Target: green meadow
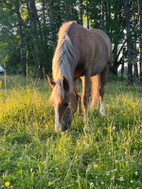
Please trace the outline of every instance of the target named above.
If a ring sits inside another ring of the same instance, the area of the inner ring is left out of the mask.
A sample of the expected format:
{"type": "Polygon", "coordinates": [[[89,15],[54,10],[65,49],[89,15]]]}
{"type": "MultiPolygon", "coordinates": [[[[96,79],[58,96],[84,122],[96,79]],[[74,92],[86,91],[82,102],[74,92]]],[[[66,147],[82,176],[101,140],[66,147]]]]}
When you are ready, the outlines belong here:
{"type": "Polygon", "coordinates": [[[124,189],[142,189],[142,86],[138,85],[131,86],[127,86],[126,82],[122,82],[110,80],[106,85],[105,104],[106,116],[102,118],[99,114],[99,104],[94,111],[89,110],[89,124],[86,130],[84,127],[83,115],[79,115],[78,110],[76,113],[69,131],[56,133],[54,130],[54,110],[49,101],[51,90],[46,80],[41,81],[28,78],[24,78],[20,76],[8,76],[5,82],[4,77],[0,75],[0,188],[27,189],[57,189],[61,188],[72,189],[111,189],[115,188],[124,189]]]}

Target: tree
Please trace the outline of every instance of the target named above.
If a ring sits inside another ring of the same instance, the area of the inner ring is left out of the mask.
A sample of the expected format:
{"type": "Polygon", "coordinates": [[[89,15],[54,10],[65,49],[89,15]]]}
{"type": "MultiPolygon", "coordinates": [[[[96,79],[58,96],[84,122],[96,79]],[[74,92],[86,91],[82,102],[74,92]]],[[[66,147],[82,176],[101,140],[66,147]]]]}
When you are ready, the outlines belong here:
{"type": "Polygon", "coordinates": [[[130,4],[129,0],[125,0],[127,1],[124,1],[124,11],[126,22],[127,38],[127,47],[128,63],[128,84],[132,84],[133,83],[132,74],[132,64],[131,49],[131,41],[130,26],[130,4]]]}
{"type": "Polygon", "coordinates": [[[54,1],[53,0],[49,0],[49,6],[50,18],[51,32],[52,36],[52,40],[53,46],[52,44],[53,51],[54,53],[56,41],[56,39],[55,35],[56,37],[55,32],[55,21],[54,17],[55,19],[54,12],[54,1]]]}
{"type": "Polygon", "coordinates": [[[138,72],[137,57],[137,44],[138,34],[137,36],[138,32],[137,24],[138,24],[137,14],[136,9],[137,11],[137,1],[133,1],[132,3],[132,7],[131,5],[132,9],[131,14],[133,15],[132,24],[132,42],[133,44],[131,48],[132,48],[132,56],[134,68],[134,82],[138,83],[138,72]]]}
{"type": "MultiPolygon", "coordinates": [[[[57,34],[59,29],[63,22],[70,20],[75,20],[88,28],[95,28],[102,29],[107,33],[111,40],[112,44],[113,63],[112,64],[112,72],[117,75],[119,66],[124,63],[124,54],[123,49],[126,48],[125,59],[126,61],[128,57],[128,79],[131,84],[133,74],[132,71],[132,66],[134,66],[134,79],[137,80],[137,61],[138,53],[137,49],[138,35],[139,37],[139,53],[141,50],[141,26],[138,28],[140,22],[141,23],[141,14],[142,10],[140,9],[142,0],[136,0],[132,1],[128,0],[117,0],[113,1],[107,0],[69,0],[71,1],[63,0],[10,0],[1,0],[0,3],[0,57],[3,63],[4,60],[10,69],[11,65],[16,65],[16,70],[20,70],[25,75],[26,66],[25,63],[28,58],[28,67],[30,72],[36,68],[34,75],[41,77],[41,67],[44,67],[46,72],[51,71],[51,62],[57,42],[57,34]],[[138,5],[139,1],[139,21],[138,23],[138,13],[137,15],[138,5]],[[22,64],[19,63],[20,54],[22,64]],[[28,57],[25,57],[26,52],[28,52],[28,57]]],[[[142,56],[140,52],[140,60],[139,66],[142,70],[142,56]]]]}
{"type": "Polygon", "coordinates": [[[83,25],[83,4],[82,6],[83,0],[79,0],[79,8],[80,20],[80,24],[83,25]]]}
{"type": "Polygon", "coordinates": [[[104,10],[105,0],[101,0],[101,29],[104,30],[104,10]]]}
{"type": "Polygon", "coordinates": [[[142,29],[142,0],[138,0],[138,6],[139,20],[139,30],[140,28],[139,33],[139,62],[140,76],[140,81],[142,81],[142,33],[141,35],[142,29]]]}
{"type": "Polygon", "coordinates": [[[37,12],[35,4],[35,0],[27,0],[27,6],[30,20],[31,28],[32,38],[32,42],[30,41],[29,43],[33,56],[35,63],[36,68],[38,77],[41,78],[41,68],[39,54],[38,40],[37,25],[37,12]]]}
{"type": "Polygon", "coordinates": [[[69,21],[70,15],[69,7],[68,0],[65,0],[64,4],[65,6],[65,17],[66,21],[69,21]]]}
{"type": "Polygon", "coordinates": [[[19,30],[20,38],[20,42],[21,56],[22,69],[22,73],[25,77],[26,75],[26,54],[25,50],[24,37],[22,26],[23,26],[23,21],[21,17],[20,8],[20,4],[19,3],[15,3],[16,15],[17,13],[18,21],[19,30]]]}

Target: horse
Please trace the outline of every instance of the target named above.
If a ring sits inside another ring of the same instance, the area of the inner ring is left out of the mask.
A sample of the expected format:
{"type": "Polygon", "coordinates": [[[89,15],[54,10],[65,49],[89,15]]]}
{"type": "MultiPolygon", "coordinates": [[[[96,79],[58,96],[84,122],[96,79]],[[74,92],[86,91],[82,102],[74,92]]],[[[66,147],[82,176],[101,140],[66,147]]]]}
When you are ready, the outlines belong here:
{"type": "Polygon", "coordinates": [[[100,100],[100,113],[103,117],[105,115],[104,102],[104,94],[105,92],[104,87],[106,83],[108,76],[109,70],[111,63],[111,56],[112,52],[111,47],[111,43],[109,37],[102,31],[98,29],[86,29],[82,26],[78,24],[74,21],[64,23],[60,28],[58,34],[58,40],[56,49],[53,57],[52,64],[52,72],[53,80],[47,74],[49,84],[53,88],[50,98],[50,103],[54,106],[55,112],[55,130],[58,132],[61,124],[61,130],[64,131],[70,127],[74,114],[77,110],[78,105],[82,102],[84,110],[84,121],[86,125],[88,122],[88,107],[91,89],[90,84],[92,81],[92,96],[91,109],[94,109],[96,103],[100,100]],[[75,81],[80,77],[82,81],[82,89],[83,87],[82,97],[77,93],[75,81]]]}

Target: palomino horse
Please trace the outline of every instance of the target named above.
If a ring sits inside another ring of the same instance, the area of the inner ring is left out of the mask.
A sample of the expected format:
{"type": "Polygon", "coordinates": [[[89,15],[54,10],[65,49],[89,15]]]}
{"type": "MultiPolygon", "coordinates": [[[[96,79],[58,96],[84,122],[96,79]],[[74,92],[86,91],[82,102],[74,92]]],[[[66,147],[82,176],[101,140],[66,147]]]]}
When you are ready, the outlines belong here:
{"type": "Polygon", "coordinates": [[[88,120],[88,106],[90,94],[90,79],[92,82],[92,99],[91,108],[93,109],[99,98],[100,100],[100,111],[101,115],[105,115],[103,96],[104,96],[104,86],[107,80],[109,68],[111,63],[111,43],[109,38],[103,31],[96,29],[92,29],[88,30],[79,25],[76,22],[72,21],[63,24],[60,29],[58,35],[58,42],[56,50],[53,58],[52,67],[53,81],[48,77],[49,83],[53,90],[51,95],[50,100],[55,109],[55,130],[58,131],[61,123],[62,127],[62,131],[64,131],[70,126],[74,113],[76,112],[80,97],[76,91],[75,84],[75,80],[80,77],[82,81],[83,92],[81,100],[84,108],[84,120],[87,124],[88,120]]]}

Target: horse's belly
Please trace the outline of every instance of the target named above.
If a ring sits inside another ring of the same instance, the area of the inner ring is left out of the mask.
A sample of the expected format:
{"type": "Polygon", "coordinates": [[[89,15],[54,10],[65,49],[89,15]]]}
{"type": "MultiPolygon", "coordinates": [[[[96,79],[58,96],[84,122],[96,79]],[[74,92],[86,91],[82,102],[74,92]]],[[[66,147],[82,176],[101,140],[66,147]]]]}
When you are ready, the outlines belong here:
{"type": "Polygon", "coordinates": [[[92,64],[91,69],[91,76],[97,75],[98,74],[103,71],[106,65],[106,61],[97,61],[97,62],[92,64]]]}

